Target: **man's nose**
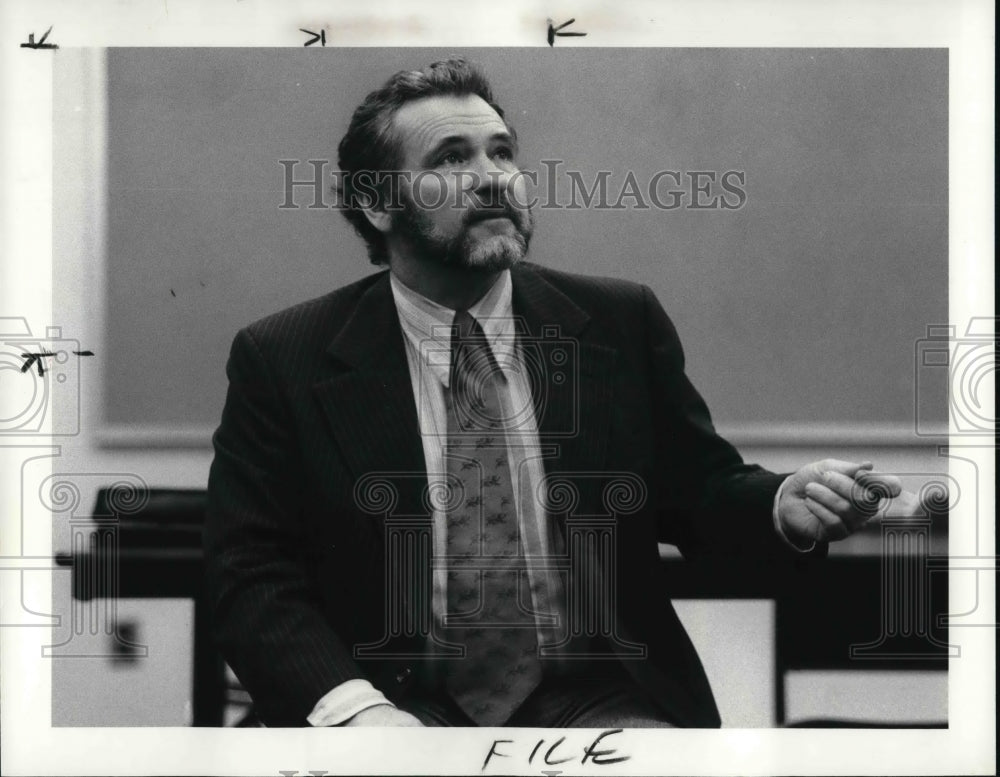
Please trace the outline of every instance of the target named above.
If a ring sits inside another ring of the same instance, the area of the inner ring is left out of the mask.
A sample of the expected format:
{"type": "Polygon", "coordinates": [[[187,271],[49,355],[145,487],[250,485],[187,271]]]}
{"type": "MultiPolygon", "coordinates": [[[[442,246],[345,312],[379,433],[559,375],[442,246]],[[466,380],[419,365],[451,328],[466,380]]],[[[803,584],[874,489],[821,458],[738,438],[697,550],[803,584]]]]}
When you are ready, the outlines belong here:
{"type": "Polygon", "coordinates": [[[510,180],[510,172],[483,152],[474,156],[470,161],[469,172],[471,177],[469,191],[477,195],[484,205],[496,204],[497,197],[505,193],[510,180]]]}
{"type": "Polygon", "coordinates": [[[495,188],[498,182],[506,183],[510,173],[487,154],[482,152],[475,155],[470,159],[468,168],[472,176],[471,189],[476,191],[486,188],[495,188]]]}

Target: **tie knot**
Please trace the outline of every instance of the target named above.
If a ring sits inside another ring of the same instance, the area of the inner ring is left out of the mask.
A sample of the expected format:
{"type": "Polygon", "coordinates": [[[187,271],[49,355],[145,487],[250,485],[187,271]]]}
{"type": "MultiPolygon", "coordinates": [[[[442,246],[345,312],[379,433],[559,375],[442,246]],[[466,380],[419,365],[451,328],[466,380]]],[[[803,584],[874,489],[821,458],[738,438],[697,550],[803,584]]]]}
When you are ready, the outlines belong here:
{"type": "Polygon", "coordinates": [[[485,334],[480,324],[468,311],[461,310],[456,312],[454,320],[454,331],[451,342],[452,374],[458,373],[467,376],[476,375],[479,381],[485,380],[494,372],[498,370],[485,334]]]}
{"type": "Polygon", "coordinates": [[[456,338],[460,341],[472,340],[480,338],[485,339],[485,335],[478,321],[466,310],[459,310],[455,312],[454,325],[456,328],[456,338]]]}
{"type": "Polygon", "coordinates": [[[482,327],[468,311],[456,311],[451,347],[451,395],[461,428],[468,430],[479,428],[494,428],[502,416],[498,403],[497,386],[504,382],[504,377],[493,355],[482,327]]]}

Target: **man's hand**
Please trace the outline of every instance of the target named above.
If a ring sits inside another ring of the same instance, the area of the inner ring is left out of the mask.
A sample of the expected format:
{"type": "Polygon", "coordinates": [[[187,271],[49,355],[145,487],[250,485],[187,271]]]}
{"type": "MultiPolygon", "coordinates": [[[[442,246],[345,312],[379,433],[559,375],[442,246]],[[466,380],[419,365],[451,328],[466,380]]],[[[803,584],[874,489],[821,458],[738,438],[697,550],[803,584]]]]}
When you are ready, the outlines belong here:
{"type": "Polygon", "coordinates": [[[409,713],[387,704],[380,704],[361,711],[342,724],[346,726],[370,726],[393,727],[420,727],[424,725],[419,719],[409,713]]]}
{"type": "Polygon", "coordinates": [[[843,539],[856,531],[889,504],[889,500],[903,494],[899,477],[872,473],[872,462],[854,463],[832,459],[827,459],[804,466],[786,481],[778,504],[778,517],[788,539],[804,548],[812,542],[824,542],[843,539]]]}

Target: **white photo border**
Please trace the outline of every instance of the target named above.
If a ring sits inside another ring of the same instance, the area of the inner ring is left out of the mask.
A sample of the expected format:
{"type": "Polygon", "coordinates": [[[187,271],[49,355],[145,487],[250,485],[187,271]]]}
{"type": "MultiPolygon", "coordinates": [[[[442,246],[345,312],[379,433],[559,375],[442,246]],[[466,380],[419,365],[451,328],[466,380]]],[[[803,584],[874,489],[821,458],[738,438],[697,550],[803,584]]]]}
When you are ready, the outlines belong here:
{"type": "MultiPolygon", "coordinates": [[[[443,2],[413,5],[371,2],[355,9],[318,2],[268,3],[245,0],[228,3],[163,0],[156,2],[15,2],[0,9],[4,189],[0,283],[3,315],[24,315],[35,332],[60,321],[52,303],[52,61],[61,51],[24,49],[20,44],[52,27],[49,40],[62,49],[121,46],[303,46],[302,28],[326,32],[327,46],[545,46],[546,17],[575,20],[588,37],[557,42],[571,46],[828,47],[932,47],[949,49],[949,320],[960,328],[974,316],[993,316],[993,153],[994,9],[989,2],[905,2],[898,0],[813,2],[686,0],[664,3],[579,2],[542,5],[525,0],[498,5],[443,2]]],[[[326,770],[329,774],[477,773],[495,738],[534,742],[547,732],[437,729],[345,730],[51,728],[51,663],[41,657],[49,629],[13,626],[0,630],[2,767],[4,774],[278,774],[284,771],[326,770]]],[[[953,628],[950,641],[962,646],[962,658],[950,660],[949,728],[937,730],[639,730],[624,732],[617,743],[632,759],[614,766],[564,764],[563,773],[646,774],[995,774],[995,628],[953,628]]],[[[0,447],[0,491],[3,511],[0,609],[17,612],[23,601],[51,601],[51,581],[44,572],[46,554],[51,555],[50,521],[43,505],[20,505],[20,472],[27,459],[59,455],[59,441],[40,438],[22,447],[0,447]]],[[[985,444],[962,453],[977,462],[982,483],[993,484],[993,448],[985,444]]],[[[968,600],[974,576],[951,573],[951,607],[968,600]]],[[[993,573],[988,571],[978,583],[979,607],[995,613],[993,573]]],[[[503,773],[540,774],[541,769],[507,759],[503,773]]],[[[994,515],[994,493],[989,485],[979,516],[994,515]]],[[[989,531],[979,554],[995,559],[989,531]]],[[[581,744],[596,732],[573,733],[581,744]]]]}

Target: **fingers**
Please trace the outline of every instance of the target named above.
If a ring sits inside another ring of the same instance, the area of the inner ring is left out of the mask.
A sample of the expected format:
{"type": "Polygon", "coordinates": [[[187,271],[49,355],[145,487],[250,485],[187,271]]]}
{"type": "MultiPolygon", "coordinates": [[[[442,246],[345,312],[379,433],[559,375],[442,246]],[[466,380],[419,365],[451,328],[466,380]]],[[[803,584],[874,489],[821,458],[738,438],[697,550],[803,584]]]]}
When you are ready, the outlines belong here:
{"type": "Polygon", "coordinates": [[[819,503],[829,510],[838,515],[848,512],[851,508],[851,503],[849,499],[850,492],[848,489],[848,497],[846,498],[826,485],[815,483],[808,483],[805,489],[806,495],[814,501],[819,503]]]}
{"type": "Polygon", "coordinates": [[[806,496],[804,502],[810,511],[823,525],[823,536],[816,539],[828,541],[834,541],[846,538],[850,532],[841,519],[828,508],[810,496],[806,496]]]}
{"type": "Polygon", "coordinates": [[[833,540],[843,539],[858,530],[873,517],[894,507],[896,502],[902,500],[898,507],[903,513],[914,512],[914,499],[904,492],[900,478],[894,475],[874,473],[872,461],[853,462],[835,459],[824,459],[805,466],[796,473],[791,495],[799,499],[816,520],[811,529],[823,536],[818,539],[833,540]]]}
{"type": "Polygon", "coordinates": [[[893,518],[918,518],[925,517],[929,514],[924,508],[918,495],[910,491],[903,490],[888,504],[884,517],[893,518]]]}
{"type": "Polygon", "coordinates": [[[854,479],[867,490],[876,492],[882,498],[893,498],[899,496],[902,492],[902,482],[899,476],[871,472],[860,474],[854,479]]]}
{"type": "MultiPolygon", "coordinates": [[[[807,507],[809,502],[818,505],[824,509],[825,513],[821,515],[810,507],[811,511],[824,522],[825,527],[829,530],[830,526],[836,523],[843,529],[843,536],[849,535],[865,524],[874,515],[874,509],[861,511],[850,496],[846,498],[840,494],[823,485],[816,483],[810,483],[806,488],[807,507]]],[[[876,499],[875,508],[879,504],[876,499]]]]}
{"type": "Polygon", "coordinates": [[[902,482],[897,476],[872,472],[873,465],[869,460],[858,464],[831,459],[818,463],[820,482],[848,501],[860,512],[872,514],[878,511],[881,500],[894,498],[902,492],[902,482]]]}
{"type": "Polygon", "coordinates": [[[870,475],[864,480],[851,478],[838,472],[828,471],[821,475],[821,484],[840,499],[834,504],[820,498],[819,501],[840,515],[851,509],[866,516],[871,516],[878,511],[882,498],[890,497],[890,489],[872,480],[870,475]]]}

